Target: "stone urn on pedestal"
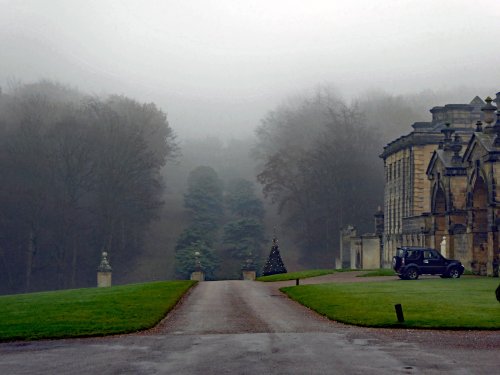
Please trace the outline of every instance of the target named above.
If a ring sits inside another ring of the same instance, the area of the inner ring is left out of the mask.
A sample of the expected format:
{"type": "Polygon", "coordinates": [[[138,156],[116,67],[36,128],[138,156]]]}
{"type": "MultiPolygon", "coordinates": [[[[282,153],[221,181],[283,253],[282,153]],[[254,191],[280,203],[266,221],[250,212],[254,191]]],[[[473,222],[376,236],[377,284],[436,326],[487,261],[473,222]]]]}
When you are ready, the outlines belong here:
{"type": "Polygon", "coordinates": [[[97,287],[111,287],[112,283],[112,269],[107,258],[108,254],[104,251],[102,254],[101,261],[97,269],[97,287]]]}
{"type": "Polygon", "coordinates": [[[191,275],[190,279],[202,282],[200,281],[205,281],[205,274],[201,265],[200,257],[201,253],[197,251],[194,253],[195,257],[195,268],[191,275]]]}
{"type": "Polygon", "coordinates": [[[254,281],[256,278],[256,268],[252,259],[248,258],[245,262],[241,269],[242,271],[242,276],[243,280],[254,281]]]}

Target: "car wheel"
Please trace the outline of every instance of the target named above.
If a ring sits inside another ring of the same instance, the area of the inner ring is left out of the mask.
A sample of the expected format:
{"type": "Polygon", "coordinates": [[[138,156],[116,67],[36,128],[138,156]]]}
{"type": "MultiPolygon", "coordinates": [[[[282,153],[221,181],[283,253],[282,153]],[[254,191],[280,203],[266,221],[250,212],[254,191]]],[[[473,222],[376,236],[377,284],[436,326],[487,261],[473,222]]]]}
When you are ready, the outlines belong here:
{"type": "Polygon", "coordinates": [[[451,267],[448,273],[448,274],[450,278],[460,278],[460,275],[461,277],[459,270],[455,267],[451,267]]]}
{"type": "Polygon", "coordinates": [[[413,267],[411,267],[411,268],[407,270],[405,274],[405,278],[411,280],[417,280],[419,275],[418,274],[417,268],[413,267]]]}

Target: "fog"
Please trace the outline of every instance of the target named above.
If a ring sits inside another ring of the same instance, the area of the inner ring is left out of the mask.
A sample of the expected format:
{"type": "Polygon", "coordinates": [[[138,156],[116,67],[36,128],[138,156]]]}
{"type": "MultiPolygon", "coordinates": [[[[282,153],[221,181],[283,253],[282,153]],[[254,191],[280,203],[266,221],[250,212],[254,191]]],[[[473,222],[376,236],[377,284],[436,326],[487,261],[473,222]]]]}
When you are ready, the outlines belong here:
{"type": "Polygon", "coordinates": [[[460,102],[497,93],[500,74],[500,55],[495,48],[500,31],[500,3],[481,1],[264,1],[187,1],[0,0],[0,176],[4,177],[0,191],[0,294],[90,286],[95,284],[95,269],[102,251],[108,252],[116,284],[190,277],[198,252],[209,279],[240,278],[241,266],[250,260],[260,271],[269,250],[271,234],[277,235],[288,270],[335,266],[341,228],[353,224],[361,234],[373,231],[373,212],[383,203],[384,177],[379,154],[386,143],[408,132],[413,122],[429,120],[429,107],[460,102]]]}
{"type": "Polygon", "coordinates": [[[169,121],[179,137],[213,135],[224,137],[237,137],[251,134],[264,114],[288,96],[326,83],[335,87],[347,98],[352,99],[365,90],[377,88],[396,94],[413,93],[425,90],[454,90],[460,87],[495,88],[494,77],[500,77],[500,55],[496,47],[500,33],[500,3],[493,1],[422,0],[414,1],[250,1],[219,0],[215,1],[180,1],[0,0],[0,85],[6,88],[15,81],[29,82],[44,79],[55,80],[94,94],[119,93],[144,101],[155,101],[168,115],[169,121]]]}

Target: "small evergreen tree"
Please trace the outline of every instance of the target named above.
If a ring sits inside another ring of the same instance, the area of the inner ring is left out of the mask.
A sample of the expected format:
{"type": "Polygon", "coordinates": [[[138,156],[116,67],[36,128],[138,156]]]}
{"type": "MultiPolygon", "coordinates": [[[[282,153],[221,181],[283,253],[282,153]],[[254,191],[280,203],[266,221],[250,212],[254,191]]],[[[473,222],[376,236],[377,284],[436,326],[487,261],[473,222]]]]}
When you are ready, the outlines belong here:
{"type": "Polygon", "coordinates": [[[273,238],[273,245],[269,257],[264,267],[263,274],[264,276],[276,274],[287,273],[287,270],[284,264],[280,255],[278,243],[277,238],[273,238]]]}

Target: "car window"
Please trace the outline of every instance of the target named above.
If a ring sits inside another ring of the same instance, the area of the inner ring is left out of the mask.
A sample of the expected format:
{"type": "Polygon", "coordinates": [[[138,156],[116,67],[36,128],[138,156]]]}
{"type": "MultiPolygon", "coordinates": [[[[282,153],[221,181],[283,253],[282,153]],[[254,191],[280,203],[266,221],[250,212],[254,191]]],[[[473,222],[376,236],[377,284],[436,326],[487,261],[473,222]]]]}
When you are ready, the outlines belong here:
{"type": "Polygon", "coordinates": [[[410,259],[417,259],[419,256],[419,251],[408,250],[407,253],[407,258],[410,259]]]}
{"type": "Polygon", "coordinates": [[[424,251],[424,259],[439,259],[439,258],[438,254],[433,251],[429,250],[425,250],[427,251],[424,251]]]}

